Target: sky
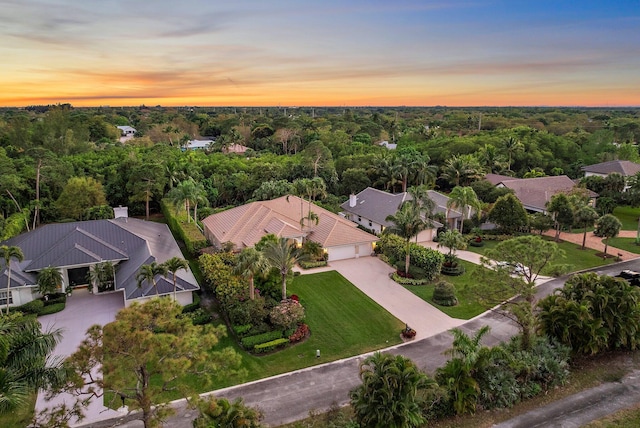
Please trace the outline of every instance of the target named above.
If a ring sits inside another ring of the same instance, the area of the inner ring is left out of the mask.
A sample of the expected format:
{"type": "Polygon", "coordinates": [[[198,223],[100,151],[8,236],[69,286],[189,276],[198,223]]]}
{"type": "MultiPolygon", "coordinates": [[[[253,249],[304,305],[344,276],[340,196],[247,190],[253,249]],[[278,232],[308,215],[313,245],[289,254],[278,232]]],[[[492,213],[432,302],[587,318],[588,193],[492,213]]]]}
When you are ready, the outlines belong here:
{"type": "Polygon", "coordinates": [[[195,105],[207,106],[640,106],[640,0],[319,0],[168,0],[0,0],[0,106],[69,103],[75,106],[195,105]]]}

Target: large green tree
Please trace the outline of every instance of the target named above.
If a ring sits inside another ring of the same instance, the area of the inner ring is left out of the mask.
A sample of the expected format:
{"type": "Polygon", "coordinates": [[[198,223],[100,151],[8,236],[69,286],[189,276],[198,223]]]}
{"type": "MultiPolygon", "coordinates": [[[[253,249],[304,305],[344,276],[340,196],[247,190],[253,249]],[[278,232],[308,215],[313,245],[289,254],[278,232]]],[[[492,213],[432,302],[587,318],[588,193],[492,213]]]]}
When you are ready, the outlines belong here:
{"type": "Polygon", "coordinates": [[[102,185],[92,177],[71,177],[68,181],[58,199],[56,205],[61,214],[65,218],[69,218],[77,220],[81,220],[84,214],[89,208],[106,204],[106,200],[102,185]]]}
{"type": "Polygon", "coordinates": [[[24,255],[20,247],[16,246],[12,246],[2,245],[0,248],[0,257],[4,260],[7,271],[6,304],[6,314],[10,313],[9,312],[9,308],[11,300],[11,275],[12,271],[11,260],[14,259],[18,262],[24,261],[24,255]]]}
{"type": "Polygon", "coordinates": [[[436,384],[409,359],[401,355],[395,356],[378,352],[366,358],[360,365],[360,371],[359,375],[362,383],[350,392],[351,406],[360,427],[373,428],[387,427],[392,428],[407,428],[421,426],[425,421],[422,410],[421,392],[436,384]]]}
{"type": "Polygon", "coordinates": [[[596,220],[594,234],[605,239],[605,243],[604,256],[606,259],[607,254],[609,239],[617,236],[620,231],[622,224],[619,219],[612,214],[606,214],[596,220]]]}
{"type": "Polygon", "coordinates": [[[477,281],[473,288],[478,298],[479,302],[488,308],[492,308],[507,301],[498,311],[514,321],[519,325],[522,336],[522,345],[525,350],[529,348],[534,325],[534,310],[536,303],[535,282],[542,270],[552,262],[564,256],[564,252],[553,242],[546,241],[540,237],[528,235],[510,239],[499,243],[494,249],[488,250],[481,259],[481,266],[476,270],[477,281]],[[516,296],[518,299],[509,299],[516,296]]]}
{"type": "Polygon", "coordinates": [[[140,409],[139,417],[146,428],[156,426],[173,411],[165,404],[169,397],[168,392],[186,397],[208,386],[222,374],[226,377],[242,373],[237,371],[241,358],[230,348],[217,348],[218,339],[224,334],[223,329],[207,326],[194,326],[189,318],[179,316],[182,308],[171,299],[153,299],[143,305],[135,303],[117,313],[115,321],[103,327],[95,325],[87,333],[87,338],[65,363],[70,377],[66,389],[83,398],[83,394],[94,395],[100,392],[96,385],[103,387],[105,392],[111,392],[115,400],[125,399],[130,410],[140,409]],[[188,375],[198,379],[198,385],[184,381],[188,375]],[[102,362],[102,369],[97,368],[102,362]]]}
{"type": "Polygon", "coordinates": [[[508,194],[503,196],[499,197],[489,212],[487,219],[491,222],[493,222],[508,235],[524,229],[528,226],[528,215],[521,202],[512,194],[508,194]]]}
{"type": "Polygon", "coordinates": [[[587,205],[585,205],[578,208],[574,213],[574,220],[576,223],[584,228],[582,245],[581,249],[585,250],[586,242],[586,237],[588,228],[593,226],[595,222],[598,218],[598,214],[595,209],[587,205]]]}
{"type": "Polygon", "coordinates": [[[554,221],[555,227],[555,239],[558,243],[560,235],[560,232],[563,227],[571,227],[574,221],[574,212],[568,196],[564,193],[554,194],[546,205],[546,209],[551,215],[554,221]]]}
{"type": "Polygon", "coordinates": [[[255,298],[255,289],[254,282],[255,276],[263,275],[267,274],[270,267],[263,253],[253,248],[244,248],[238,256],[237,263],[235,270],[235,273],[242,276],[248,280],[249,284],[249,298],[254,301],[255,298]]]}

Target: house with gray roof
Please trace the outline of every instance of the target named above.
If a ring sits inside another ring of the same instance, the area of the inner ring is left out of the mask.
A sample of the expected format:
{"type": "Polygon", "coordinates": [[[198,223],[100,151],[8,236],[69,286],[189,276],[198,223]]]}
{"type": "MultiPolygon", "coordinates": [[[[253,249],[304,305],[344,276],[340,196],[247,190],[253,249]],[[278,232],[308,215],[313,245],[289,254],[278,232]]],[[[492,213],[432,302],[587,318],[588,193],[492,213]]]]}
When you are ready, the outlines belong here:
{"type": "MultiPolygon", "coordinates": [[[[609,161],[582,167],[585,177],[594,176],[606,177],[613,173],[617,173],[621,175],[625,178],[625,183],[628,178],[637,174],[640,170],[640,164],[625,160],[616,160],[612,161],[609,161]]],[[[624,190],[626,190],[630,187],[626,185],[624,190]]]]}
{"type": "MultiPolygon", "coordinates": [[[[110,262],[114,265],[114,284],[108,292],[122,293],[124,306],[136,301],[143,301],[159,295],[172,295],[174,290],[172,273],[166,277],[158,275],[155,279],[156,286],[146,280],[138,286],[136,277],[142,265],[154,262],[162,263],[173,257],[182,257],[182,253],[166,225],[127,217],[120,217],[115,219],[48,224],[5,241],[3,245],[20,247],[25,257],[23,262],[11,261],[11,278],[10,295],[7,295],[8,271],[4,261],[0,261],[0,298],[9,298],[11,306],[19,306],[40,297],[37,292],[37,273],[45,267],[56,267],[61,271],[63,279],[62,293],[73,287],[88,287],[95,292],[99,292],[94,284],[89,284],[88,275],[90,267],[99,263],[110,262]]],[[[183,305],[193,302],[193,292],[200,288],[191,271],[179,270],[176,276],[176,299],[183,305]]]]}
{"type": "MultiPolygon", "coordinates": [[[[382,233],[386,227],[394,225],[385,219],[390,215],[395,215],[403,203],[412,199],[411,195],[407,192],[394,194],[370,187],[368,187],[355,195],[350,195],[350,199],[341,205],[342,215],[346,218],[378,234],[382,233]]],[[[447,208],[448,196],[429,189],[428,196],[435,204],[434,214],[444,214],[449,228],[459,228],[459,223],[462,219],[462,214],[458,211],[447,208]]],[[[417,242],[425,242],[433,240],[437,228],[443,225],[433,220],[433,227],[422,232],[417,237],[417,242]]]]}

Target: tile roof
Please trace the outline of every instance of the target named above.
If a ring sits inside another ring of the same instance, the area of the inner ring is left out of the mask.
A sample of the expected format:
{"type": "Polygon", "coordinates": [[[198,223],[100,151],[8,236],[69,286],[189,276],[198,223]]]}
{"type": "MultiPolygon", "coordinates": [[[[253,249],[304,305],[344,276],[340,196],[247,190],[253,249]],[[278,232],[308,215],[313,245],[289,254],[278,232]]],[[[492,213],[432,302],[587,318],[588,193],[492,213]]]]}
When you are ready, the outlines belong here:
{"type": "MultiPolygon", "coordinates": [[[[526,209],[546,211],[546,204],[551,198],[554,195],[561,192],[569,192],[577,186],[569,177],[565,175],[555,176],[531,178],[522,179],[510,177],[506,180],[497,183],[514,191],[515,196],[517,197],[526,209]]],[[[598,195],[589,190],[589,196],[594,198],[598,195]]]]}
{"type": "Polygon", "coordinates": [[[505,180],[508,180],[517,179],[514,177],[503,175],[495,174],[489,173],[491,174],[486,174],[484,178],[488,181],[495,186],[496,185],[505,180]]]}
{"type": "Polygon", "coordinates": [[[640,164],[625,160],[615,160],[582,167],[582,171],[600,174],[605,174],[618,173],[624,176],[632,176],[639,172],[640,172],[640,164]]]}
{"type": "Polygon", "coordinates": [[[309,207],[309,202],[296,196],[290,195],[267,201],[254,202],[237,207],[209,216],[203,220],[203,225],[215,238],[220,243],[231,242],[239,249],[253,246],[265,235],[271,233],[281,237],[298,238],[305,236],[325,247],[372,242],[377,241],[377,237],[360,229],[353,223],[329,211],[314,204],[309,207]],[[312,224],[303,228],[300,223],[300,219],[308,215],[309,209],[318,216],[318,224],[312,224]]]}
{"type": "MultiPolygon", "coordinates": [[[[120,218],[110,220],[99,220],[53,224],[46,225],[8,240],[3,244],[20,247],[25,257],[25,261],[19,264],[12,262],[12,286],[36,284],[36,272],[48,266],[73,268],[108,261],[116,263],[116,288],[125,290],[126,299],[155,294],[155,290],[139,290],[135,277],[141,265],[153,261],[161,263],[174,256],[182,257],[181,251],[166,225],[130,218],[120,218]]],[[[198,290],[198,285],[191,271],[179,271],[178,275],[183,281],[183,289],[198,290]]],[[[1,272],[0,277],[0,288],[6,288],[6,271],[3,261],[0,261],[1,272]]],[[[173,287],[171,280],[171,292],[173,287]]]]}

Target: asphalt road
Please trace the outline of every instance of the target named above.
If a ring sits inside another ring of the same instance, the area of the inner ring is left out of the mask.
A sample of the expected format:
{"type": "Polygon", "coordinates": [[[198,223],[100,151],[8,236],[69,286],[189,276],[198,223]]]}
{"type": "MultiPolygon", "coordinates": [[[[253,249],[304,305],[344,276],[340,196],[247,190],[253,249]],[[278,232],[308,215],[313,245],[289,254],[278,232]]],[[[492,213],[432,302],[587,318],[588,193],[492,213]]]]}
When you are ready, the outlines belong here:
{"type": "MultiPolygon", "coordinates": [[[[359,383],[358,374],[359,363],[369,354],[366,354],[228,388],[211,392],[217,396],[230,398],[243,397],[246,404],[260,408],[265,414],[264,422],[273,427],[305,418],[311,410],[322,412],[334,405],[342,406],[348,404],[348,392],[359,383]]],[[[432,373],[446,362],[447,357],[443,353],[451,346],[452,338],[451,333],[445,332],[431,337],[390,348],[384,351],[394,354],[400,354],[412,359],[416,364],[428,373],[432,373]]],[[[484,338],[483,343],[490,346],[506,340],[517,333],[517,328],[512,322],[503,316],[493,312],[488,312],[467,322],[460,327],[463,331],[472,334],[484,325],[490,326],[491,330],[484,338]]],[[[563,419],[581,413],[593,415],[586,418],[597,418],[618,410],[610,405],[608,413],[588,413],[581,404],[583,400],[577,399],[572,402],[565,399],[560,407],[562,412],[541,409],[536,418],[540,426],[580,426],[578,425],[563,425],[563,419]],[[546,420],[555,425],[547,425],[546,420]]],[[[173,404],[177,411],[176,415],[166,422],[166,426],[181,428],[191,427],[191,420],[196,413],[186,408],[184,402],[179,401],[173,404]]],[[[631,269],[640,271],[640,258],[594,269],[599,274],[616,275],[623,269],[631,269]]],[[[542,284],[538,287],[537,295],[540,299],[563,285],[568,277],[561,277],[542,284]]],[[[139,421],[124,423],[111,420],[86,426],[99,427],[115,426],[136,427],[141,426],[139,421]]],[[[607,388],[594,392],[594,403],[599,399],[603,403],[608,403],[607,388]]],[[[507,425],[512,421],[507,421],[505,427],[518,427],[531,426],[525,418],[523,424],[507,425]]],[[[639,395],[631,403],[640,401],[639,395]]]]}

